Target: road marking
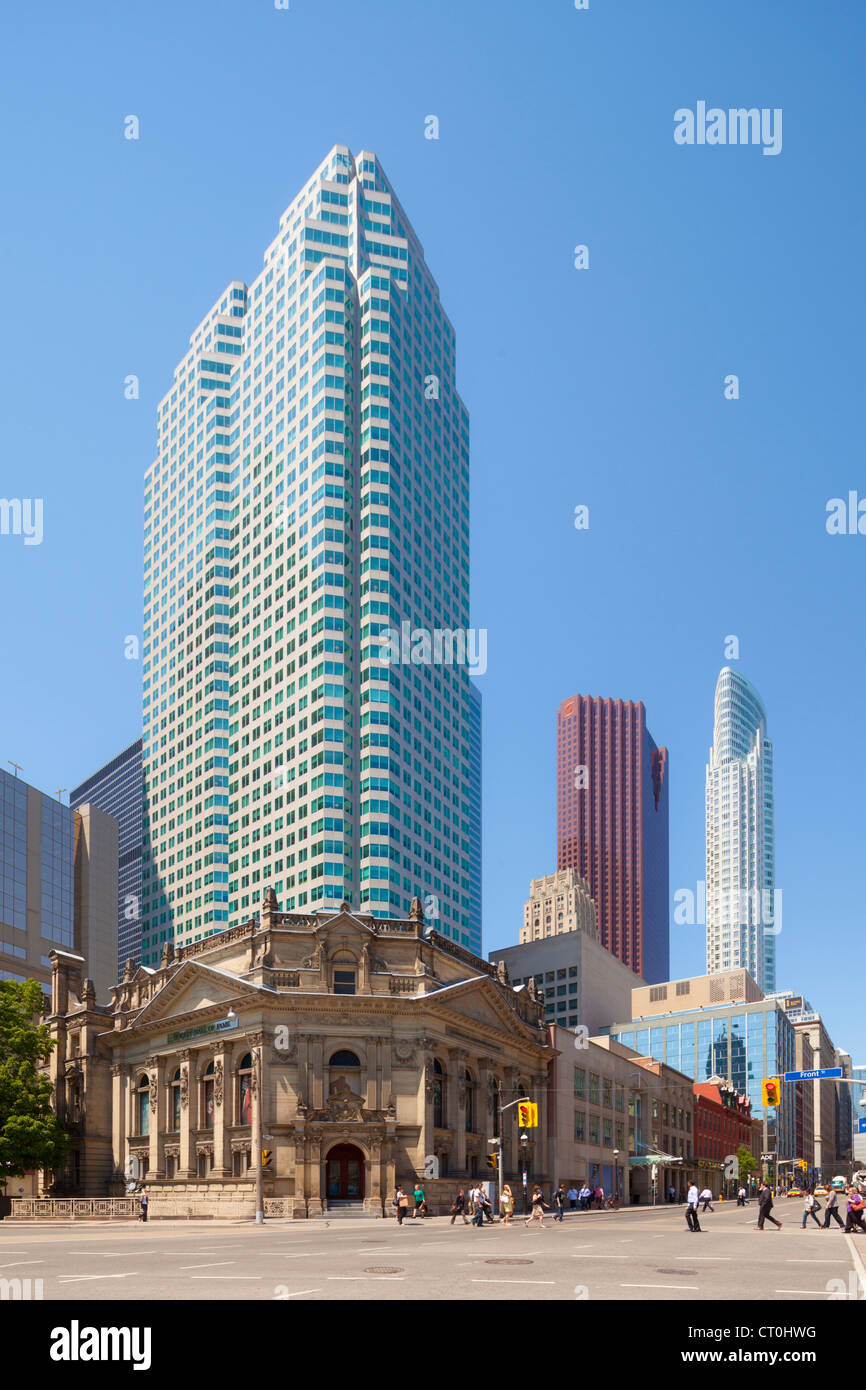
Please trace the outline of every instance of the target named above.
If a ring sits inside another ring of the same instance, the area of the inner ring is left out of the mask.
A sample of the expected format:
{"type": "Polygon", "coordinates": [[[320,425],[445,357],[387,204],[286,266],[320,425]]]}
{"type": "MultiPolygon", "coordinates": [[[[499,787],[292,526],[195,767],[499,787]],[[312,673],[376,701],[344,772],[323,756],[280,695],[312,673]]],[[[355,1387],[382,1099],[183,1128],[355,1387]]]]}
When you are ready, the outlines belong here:
{"type": "Polygon", "coordinates": [[[358,1281],[362,1282],[373,1281],[405,1281],[405,1276],[366,1276],[327,1276],[330,1281],[358,1281]]]}
{"type": "Polygon", "coordinates": [[[32,1259],[28,1260],[21,1260],[10,1262],[0,1266],[0,1268],[7,1268],[36,1263],[43,1263],[43,1260],[35,1260],[32,1259]]]}
{"type": "Polygon", "coordinates": [[[287,1298],[291,1298],[321,1291],[319,1288],[299,1291],[286,1295],[287,1298]]]}
{"type": "Polygon", "coordinates": [[[185,1266],[179,1267],[179,1270],[190,1270],[200,1268],[210,1268],[229,1265],[235,1263],[235,1261],[224,1261],[220,1262],[207,1262],[190,1266],[185,1266]]]}
{"type": "Polygon", "coordinates": [[[137,1272],[128,1272],[130,1273],[78,1276],[60,1276],[58,1282],[63,1283],[110,1279],[121,1279],[129,1277],[137,1277],[137,1272]]]}
{"type": "Polygon", "coordinates": [[[685,1260],[701,1261],[706,1260],[716,1261],[720,1260],[725,1261],[729,1260],[733,1257],[713,1256],[707,1256],[701,1257],[697,1256],[693,1256],[689,1253],[688,1257],[685,1254],[681,1257],[685,1260]]]}
{"type": "Polygon", "coordinates": [[[301,1252],[297,1254],[283,1254],[282,1258],[292,1259],[310,1257],[317,1255],[325,1255],[329,1252],[322,1251],[318,1252],[301,1252]]]}
{"type": "Polygon", "coordinates": [[[866,1299],[866,1271],[860,1254],[853,1241],[853,1237],[850,1233],[846,1233],[845,1238],[851,1252],[852,1259],[859,1278],[859,1287],[862,1291],[862,1296],[866,1299]]]}
{"type": "Polygon", "coordinates": [[[698,1286],[677,1285],[669,1284],[633,1283],[621,1283],[621,1287],[653,1288],[674,1289],[681,1289],[694,1291],[698,1291],[698,1286]]]}
{"type": "Polygon", "coordinates": [[[779,1293],[792,1294],[821,1295],[827,1296],[830,1292],[827,1288],[818,1291],[798,1289],[777,1289],[773,1291],[779,1293]]]}
{"type": "Polygon", "coordinates": [[[473,1279],[469,1282],[488,1284],[517,1284],[546,1285],[553,1286],[556,1282],[552,1280],[503,1279],[473,1279]]]}
{"type": "Polygon", "coordinates": [[[572,1258],[595,1258],[621,1260],[632,1258],[628,1255],[602,1254],[596,1254],[594,1255],[573,1255],[572,1258]]]}
{"type": "Polygon", "coordinates": [[[832,1263],[836,1264],[843,1261],[843,1256],[838,1259],[788,1259],[787,1262],[796,1264],[805,1263],[832,1263]]]}
{"type": "Polygon", "coordinates": [[[265,1277],[260,1275],[256,1276],[205,1276],[191,1275],[191,1281],[200,1280],[257,1280],[265,1277]]]}

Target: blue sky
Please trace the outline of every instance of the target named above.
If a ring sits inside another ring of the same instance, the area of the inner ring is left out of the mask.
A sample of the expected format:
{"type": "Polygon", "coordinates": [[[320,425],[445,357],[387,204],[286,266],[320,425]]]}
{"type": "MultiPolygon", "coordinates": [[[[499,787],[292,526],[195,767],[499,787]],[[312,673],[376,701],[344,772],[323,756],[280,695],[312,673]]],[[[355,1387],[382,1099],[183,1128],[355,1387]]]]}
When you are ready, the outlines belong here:
{"type": "MultiPolygon", "coordinates": [[[[70,6],[53,1],[5,13],[1,137],[7,210],[0,229],[6,271],[2,496],[44,498],[43,544],[0,536],[3,678],[0,684],[0,754],[43,790],[75,785],[139,734],[139,668],[123,658],[124,636],[140,632],[142,478],[155,450],[155,407],[195,325],[231,277],[252,279],[285,206],[335,141],[376,150],[417,230],[457,332],[459,387],[471,413],[473,488],[472,623],[489,631],[484,696],[485,950],[515,939],[530,878],[555,868],[554,711],[574,691],[645,700],[652,735],[671,750],[671,892],[704,878],[704,769],[712,731],[712,696],[728,633],[740,638],[740,666],[765,699],[776,764],[777,884],[784,894],[778,983],[806,993],[838,1042],[866,1061],[866,1031],[855,982],[863,947],[863,573],[866,537],[826,535],[826,500],[866,486],[860,455],[864,193],[859,171],[864,12],[846,3],[596,0],[582,13],[568,0],[367,0],[293,0],[287,13],[262,0],[70,6]],[[754,148],[675,145],[674,110],[697,104],[783,108],[783,150],[773,158],[754,148]],[[123,140],[126,115],[140,117],[140,141],[123,140]],[[123,399],[127,373],[141,378],[140,400],[123,399]],[[739,375],[740,400],[724,400],[726,374],[739,375]],[[590,506],[589,531],[573,529],[578,503],[590,506]],[[589,270],[573,268],[575,244],[589,246],[589,270]],[[423,138],[428,114],[439,116],[440,139],[423,138]]],[[[672,973],[699,973],[705,965],[702,927],[672,927],[672,973]]]]}

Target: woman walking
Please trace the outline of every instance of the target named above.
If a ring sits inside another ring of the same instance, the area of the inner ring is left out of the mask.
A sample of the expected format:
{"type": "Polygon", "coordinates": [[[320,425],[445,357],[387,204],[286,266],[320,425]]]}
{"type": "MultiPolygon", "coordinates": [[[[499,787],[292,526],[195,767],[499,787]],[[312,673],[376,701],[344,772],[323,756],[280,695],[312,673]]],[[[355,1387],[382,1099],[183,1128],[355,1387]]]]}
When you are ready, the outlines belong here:
{"type": "Polygon", "coordinates": [[[545,1206],[542,1189],[537,1183],[533,1188],[531,1203],[531,1211],[530,1216],[526,1218],[525,1225],[529,1226],[532,1221],[538,1219],[541,1227],[544,1228],[544,1214],[545,1206]]]}
{"type": "Polygon", "coordinates": [[[510,1185],[506,1183],[503,1188],[500,1200],[500,1212],[504,1225],[510,1224],[514,1209],[514,1198],[510,1185]]]}
{"type": "Polygon", "coordinates": [[[409,1206],[409,1199],[401,1185],[398,1184],[395,1194],[394,1203],[398,1226],[402,1224],[409,1206]]]}
{"type": "Polygon", "coordinates": [[[413,1191],[414,1204],[413,1219],[420,1217],[423,1218],[426,1213],[426,1201],[424,1192],[419,1180],[413,1191]]]}
{"type": "Polygon", "coordinates": [[[820,1209],[820,1205],[810,1189],[806,1193],[804,1197],[804,1208],[802,1222],[802,1229],[806,1229],[807,1219],[810,1215],[817,1226],[821,1229],[821,1224],[816,1213],[820,1209]]]}

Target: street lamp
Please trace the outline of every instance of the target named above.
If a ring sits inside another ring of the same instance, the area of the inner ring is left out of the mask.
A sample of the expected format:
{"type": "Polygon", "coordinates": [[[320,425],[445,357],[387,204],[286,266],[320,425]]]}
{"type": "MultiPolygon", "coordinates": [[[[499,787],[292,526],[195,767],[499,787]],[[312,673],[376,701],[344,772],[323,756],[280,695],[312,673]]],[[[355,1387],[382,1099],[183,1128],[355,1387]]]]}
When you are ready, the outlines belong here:
{"type": "Polygon", "coordinates": [[[620,1151],[617,1147],[613,1149],[614,1165],[614,1205],[618,1207],[618,1165],[617,1161],[619,1156],[620,1151]]]}

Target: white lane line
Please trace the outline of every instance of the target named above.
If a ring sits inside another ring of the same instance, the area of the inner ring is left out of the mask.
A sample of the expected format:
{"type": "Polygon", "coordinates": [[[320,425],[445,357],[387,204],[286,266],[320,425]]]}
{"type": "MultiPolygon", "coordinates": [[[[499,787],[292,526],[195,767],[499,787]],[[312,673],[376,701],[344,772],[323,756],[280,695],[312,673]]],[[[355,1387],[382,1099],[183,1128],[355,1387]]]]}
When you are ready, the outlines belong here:
{"type": "Polygon", "coordinates": [[[804,1263],[832,1263],[836,1264],[844,1261],[844,1257],[839,1257],[839,1259],[790,1259],[786,1261],[789,1263],[799,1264],[804,1263]]]}
{"type": "Polygon", "coordinates": [[[329,1281],[352,1281],[356,1282],[379,1281],[390,1281],[401,1282],[405,1281],[405,1276],[373,1276],[365,1275],[363,1276],[327,1276],[329,1281]]]}
{"type": "Polygon", "coordinates": [[[681,1256],[676,1257],[684,1260],[699,1261],[728,1261],[734,1257],[712,1256],[706,1256],[702,1257],[684,1254],[681,1256]]]}
{"type": "Polygon", "coordinates": [[[179,1267],[179,1271],[203,1268],[211,1268],[233,1264],[236,1261],[223,1261],[219,1262],[209,1262],[188,1266],[179,1267]]]}
{"type": "Polygon", "coordinates": [[[556,1282],[552,1280],[503,1279],[491,1279],[472,1279],[471,1282],[486,1284],[509,1284],[532,1285],[540,1285],[553,1286],[556,1282]]]}
{"type": "Polygon", "coordinates": [[[260,1275],[256,1276],[219,1276],[211,1275],[207,1276],[191,1275],[191,1281],[200,1280],[231,1280],[235,1281],[244,1280],[258,1280],[264,1277],[260,1275]]]}
{"type": "Polygon", "coordinates": [[[698,1291],[699,1286],[665,1284],[643,1283],[621,1283],[620,1287],[652,1288],[675,1289],[681,1289],[694,1291],[698,1291]]]}
{"type": "Polygon", "coordinates": [[[28,1260],[21,1260],[10,1262],[0,1266],[0,1268],[7,1268],[18,1267],[16,1266],[45,1262],[42,1260],[36,1260],[30,1259],[28,1260]]]}
{"type": "Polygon", "coordinates": [[[78,1276],[60,1276],[58,1282],[63,1283],[110,1279],[121,1279],[129,1277],[137,1277],[137,1272],[128,1272],[130,1273],[78,1276]]]}
{"type": "Polygon", "coordinates": [[[313,1257],[319,1254],[324,1255],[329,1252],[302,1252],[295,1254],[284,1255],[280,1258],[292,1259],[299,1258],[313,1257]]]}
{"type": "Polygon", "coordinates": [[[291,1298],[322,1291],[318,1288],[298,1291],[286,1295],[286,1298],[291,1298]]]}
{"type": "Polygon", "coordinates": [[[796,1294],[803,1294],[813,1296],[821,1296],[819,1295],[829,1296],[830,1291],[825,1288],[820,1291],[799,1289],[778,1289],[774,1290],[775,1293],[796,1294]]]}
{"type": "Polygon", "coordinates": [[[589,1255],[581,1254],[583,1255],[572,1255],[573,1258],[596,1259],[604,1259],[625,1260],[633,1257],[626,1255],[602,1254],[589,1255]]]}
{"type": "Polygon", "coordinates": [[[846,1233],[845,1238],[850,1250],[853,1263],[858,1274],[859,1282],[859,1287],[862,1292],[862,1297],[866,1298],[866,1269],[859,1251],[855,1245],[852,1234],[846,1233]]]}

